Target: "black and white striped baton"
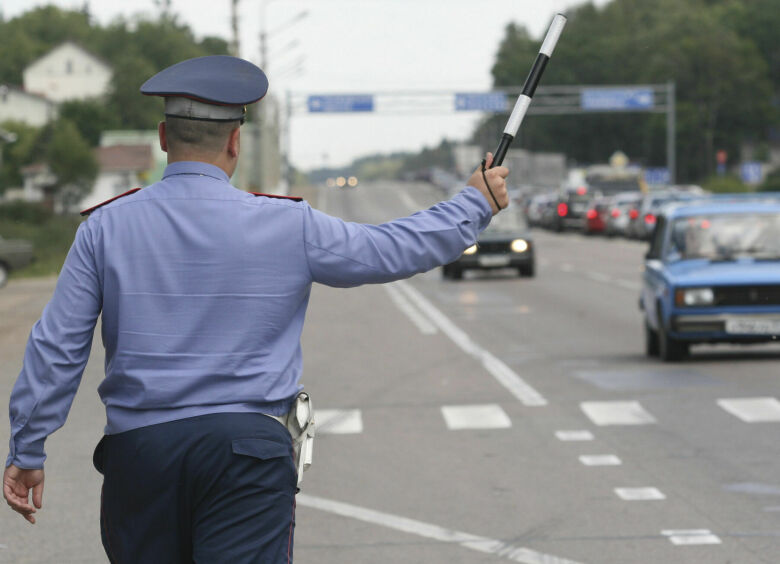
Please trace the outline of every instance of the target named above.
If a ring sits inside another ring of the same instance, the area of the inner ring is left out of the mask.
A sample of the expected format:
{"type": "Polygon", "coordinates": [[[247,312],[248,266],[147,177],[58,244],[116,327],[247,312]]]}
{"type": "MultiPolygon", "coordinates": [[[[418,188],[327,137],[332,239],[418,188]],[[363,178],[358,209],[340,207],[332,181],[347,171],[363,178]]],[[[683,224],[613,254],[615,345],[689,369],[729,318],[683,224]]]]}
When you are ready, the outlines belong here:
{"type": "Polygon", "coordinates": [[[508,149],[515,137],[528,108],[546,65],[550,58],[567,20],[563,14],[556,14],[548,30],[539,52],[512,111],[503,133],[501,140],[494,154],[492,166],[497,166],[501,165],[508,149]]]}

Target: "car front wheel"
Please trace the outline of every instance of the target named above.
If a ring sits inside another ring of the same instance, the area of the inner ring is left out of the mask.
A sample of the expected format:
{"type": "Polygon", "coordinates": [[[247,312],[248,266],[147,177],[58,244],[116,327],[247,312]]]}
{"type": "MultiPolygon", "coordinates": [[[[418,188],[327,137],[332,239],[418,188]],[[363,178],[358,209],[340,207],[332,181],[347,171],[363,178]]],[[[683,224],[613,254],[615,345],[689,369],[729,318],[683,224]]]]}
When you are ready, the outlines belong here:
{"type": "Polygon", "coordinates": [[[659,337],[658,332],[653,329],[646,320],[644,324],[645,344],[645,351],[647,356],[651,357],[655,357],[659,356],[659,337]]]}
{"type": "Polygon", "coordinates": [[[659,322],[658,336],[659,356],[663,361],[668,362],[680,361],[689,354],[689,343],[675,339],[668,335],[662,323],[659,322]]]}

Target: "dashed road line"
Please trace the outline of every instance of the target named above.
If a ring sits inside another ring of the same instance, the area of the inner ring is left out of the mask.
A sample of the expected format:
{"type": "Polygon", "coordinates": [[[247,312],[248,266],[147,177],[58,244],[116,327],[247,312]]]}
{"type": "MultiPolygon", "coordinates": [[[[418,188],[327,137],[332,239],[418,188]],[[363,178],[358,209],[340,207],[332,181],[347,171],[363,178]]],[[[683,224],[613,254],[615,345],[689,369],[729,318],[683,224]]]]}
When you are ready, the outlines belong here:
{"type": "Polygon", "coordinates": [[[721,544],[721,540],[708,529],[691,529],[689,530],[665,530],[661,531],[662,535],[668,537],[671,543],[679,546],[704,545],[721,544]]]}
{"type": "Polygon", "coordinates": [[[615,493],[622,499],[628,501],[654,501],[665,500],[666,496],[659,490],[653,487],[622,487],[614,489],[615,493]]]}
{"type": "Polygon", "coordinates": [[[478,429],[489,429],[508,428],[512,426],[511,421],[507,415],[501,407],[495,404],[487,404],[485,405],[451,406],[445,406],[441,407],[441,411],[448,429],[453,430],[478,429]]]}
{"type": "Polygon", "coordinates": [[[341,502],[331,500],[307,494],[298,494],[296,498],[298,506],[307,507],[358,520],[445,543],[457,544],[463,547],[483,553],[490,554],[523,564],[579,564],[571,560],[539,552],[523,547],[517,547],[496,539],[492,539],[442,527],[432,524],[341,502]]]}
{"type": "Polygon", "coordinates": [[[363,432],[363,425],[361,411],[357,409],[346,410],[332,409],[315,409],[315,416],[316,432],[319,434],[356,434],[363,432]]]}
{"type": "Polygon", "coordinates": [[[583,411],[591,420],[595,424],[600,426],[615,425],[639,425],[656,423],[656,419],[642,407],[640,403],[635,401],[609,401],[605,402],[583,402],[579,405],[583,411]]]}
{"type": "Polygon", "coordinates": [[[718,399],[717,404],[726,411],[747,423],[768,422],[780,422],[780,401],[773,397],[759,397],[755,398],[744,398],[718,399]]]}
{"type": "Polygon", "coordinates": [[[561,441],[590,441],[594,440],[594,435],[590,431],[586,430],[561,430],[555,432],[555,436],[561,441]]]}
{"type": "Polygon", "coordinates": [[[594,271],[587,271],[586,274],[587,277],[595,281],[608,283],[612,281],[611,277],[600,272],[594,271]]]}
{"type": "Polygon", "coordinates": [[[632,290],[640,290],[642,286],[639,282],[632,281],[621,279],[614,280],[614,284],[625,289],[632,290]]]}
{"type": "Polygon", "coordinates": [[[411,285],[403,281],[398,281],[393,284],[402,291],[428,318],[464,352],[478,360],[487,371],[517,399],[526,406],[543,406],[548,404],[547,400],[502,361],[476,343],[418,291],[411,285]]]}
{"type": "Polygon", "coordinates": [[[606,455],[583,455],[579,456],[579,459],[582,464],[586,466],[617,466],[622,465],[621,459],[615,455],[610,454],[606,455]]]}

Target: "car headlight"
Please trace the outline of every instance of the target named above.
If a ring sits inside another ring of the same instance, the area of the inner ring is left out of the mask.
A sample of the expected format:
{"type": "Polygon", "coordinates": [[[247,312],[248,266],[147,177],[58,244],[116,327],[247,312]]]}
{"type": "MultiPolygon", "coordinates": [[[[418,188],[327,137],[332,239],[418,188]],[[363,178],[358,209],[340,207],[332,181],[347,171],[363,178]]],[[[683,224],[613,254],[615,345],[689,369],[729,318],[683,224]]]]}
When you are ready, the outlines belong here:
{"type": "Polygon", "coordinates": [[[523,239],[516,239],[511,242],[510,248],[513,252],[518,253],[522,253],[528,250],[529,246],[527,241],[523,239]]]}
{"type": "Polygon", "coordinates": [[[701,306],[712,305],[714,302],[714,293],[712,288],[690,288],[686,289],[678,289],[675,294],[675,303],[679,306],[701,306]]]}
{"type": "Polygon", "coordinates": [[[465,255],[471,255],[477,252],[477,245],[475,244],[466,249],[463,253],[465,255]]]}

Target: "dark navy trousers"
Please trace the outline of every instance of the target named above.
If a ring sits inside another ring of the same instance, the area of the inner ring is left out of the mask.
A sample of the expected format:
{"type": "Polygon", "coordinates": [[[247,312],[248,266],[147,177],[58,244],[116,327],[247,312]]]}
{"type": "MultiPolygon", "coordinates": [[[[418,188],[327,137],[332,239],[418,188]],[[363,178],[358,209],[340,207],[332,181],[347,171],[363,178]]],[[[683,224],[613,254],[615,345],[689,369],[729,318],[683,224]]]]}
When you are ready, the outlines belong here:
{"type": "Polygon", "coordinates": [[[295,501],[297,478],[290,433],[278,422],[262,414],[229,413],[205,415],[146,427],[104,437],[95,450],[94,465],[104,476],[101,504],[101,531],[104,548],[112,564],[247,563],[278,564],[292,562],[295,501]]]}

